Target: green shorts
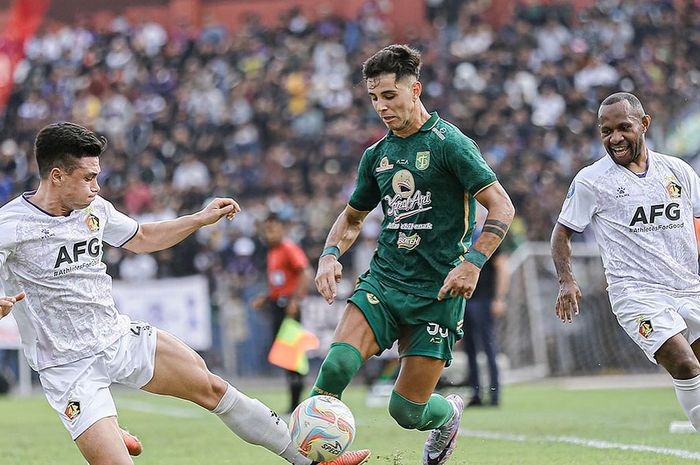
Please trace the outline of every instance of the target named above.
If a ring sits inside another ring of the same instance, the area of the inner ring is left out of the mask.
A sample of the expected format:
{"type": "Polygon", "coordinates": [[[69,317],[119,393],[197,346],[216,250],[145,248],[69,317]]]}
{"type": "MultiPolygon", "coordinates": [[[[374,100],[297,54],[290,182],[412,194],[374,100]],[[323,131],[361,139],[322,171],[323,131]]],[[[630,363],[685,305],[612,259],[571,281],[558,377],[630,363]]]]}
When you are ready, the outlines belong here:
{"type": "Polygon", "coordinates": [[[453,346],[463,335],[462,327],[465,301],[462,297],[450,298],[440,301],[407,293],[381,283],[368,272],[359,277],[354,293],[349,300],[361,310],[373,332],[381,352],[392,347],[393,343],[398,340],[400,357],[411,355],[418,355],[446,360],[446,367],[451,363],[453,346]]]}

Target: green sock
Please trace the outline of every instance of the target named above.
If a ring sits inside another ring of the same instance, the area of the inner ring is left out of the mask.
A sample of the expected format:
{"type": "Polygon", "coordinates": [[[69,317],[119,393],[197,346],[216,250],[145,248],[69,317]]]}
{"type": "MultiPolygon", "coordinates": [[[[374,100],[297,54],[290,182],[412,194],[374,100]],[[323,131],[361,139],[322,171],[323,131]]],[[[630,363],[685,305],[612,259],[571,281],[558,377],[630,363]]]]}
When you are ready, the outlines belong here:
{"type": "Polygon", "coordinates": [[[329,395],[335,397],[340,398],[344,390],[350,382],[352,378],[362,365],[363,361],[362,357],[358,349],[347,343],[337,342],[331,344],[330,349],[321,366],[320,371],[314,386],[311,391],[310,396],[321,395],[329,395]]]}
{"type": "Polygon", "coordinates": [[[424,404],[413,402],[405,398],[395,391],[392,391],[389,406],[389,412],[399,425],[407,429],[415,429],[424,431],[438,428],[446,423],[452,416],[454,410],[451,404],[443,397],[437,394],[432,394],[428,402],[424,404]]]}

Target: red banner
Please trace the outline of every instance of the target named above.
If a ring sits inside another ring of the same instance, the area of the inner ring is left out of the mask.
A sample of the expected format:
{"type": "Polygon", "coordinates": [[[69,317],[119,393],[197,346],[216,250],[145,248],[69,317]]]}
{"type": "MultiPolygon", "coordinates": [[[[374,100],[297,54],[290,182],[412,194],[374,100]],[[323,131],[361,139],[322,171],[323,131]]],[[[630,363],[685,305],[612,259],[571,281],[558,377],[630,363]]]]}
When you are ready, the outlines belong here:
{"type": "Polygon", "coordinates": [[[7,27],[0,36],[0,109],[4,108],[13,86],[13,77],[15,68],[24,56],[24,47],[26,40],[33,36],[41,23],[50,3],[50,0],[15,0],[10,11],[7,27]]]}

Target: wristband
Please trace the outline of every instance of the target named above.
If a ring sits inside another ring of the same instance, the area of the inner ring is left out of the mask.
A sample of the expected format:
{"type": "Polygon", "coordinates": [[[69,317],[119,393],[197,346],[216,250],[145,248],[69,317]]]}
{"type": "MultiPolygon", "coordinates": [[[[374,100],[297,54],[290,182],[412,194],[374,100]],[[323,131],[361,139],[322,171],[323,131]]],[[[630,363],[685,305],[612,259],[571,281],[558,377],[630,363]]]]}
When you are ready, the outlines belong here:
{"type": "Polygon", "coordinates": [[[325,248],[322,253],[321,257],[328,255],[332,255],[337,259],[339,259],[340,255],[340,251],[339,247],[334,245],[335,246],[330,246],[325,248]]]}
{"type": "Polygon", "coordinates": [[[488,257],[479,251],[472,248],[463,256],[464,260],[465,260],[473,264],[480,269],[482,268],[485,263],[488,259],[488,257]]]}

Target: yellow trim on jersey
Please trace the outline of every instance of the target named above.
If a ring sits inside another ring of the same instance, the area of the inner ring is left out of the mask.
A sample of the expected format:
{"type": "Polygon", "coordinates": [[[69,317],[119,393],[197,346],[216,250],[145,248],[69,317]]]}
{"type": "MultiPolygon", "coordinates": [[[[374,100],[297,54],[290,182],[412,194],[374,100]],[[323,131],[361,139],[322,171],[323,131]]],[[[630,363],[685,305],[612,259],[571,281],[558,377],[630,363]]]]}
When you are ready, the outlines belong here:
{"type": "Polygon", "coordinates": [[[474,195],[476,197],[480,192],[498,182],[497,180],[493,181],[493,182],[486,185],[477,191],[474,195]]]}

